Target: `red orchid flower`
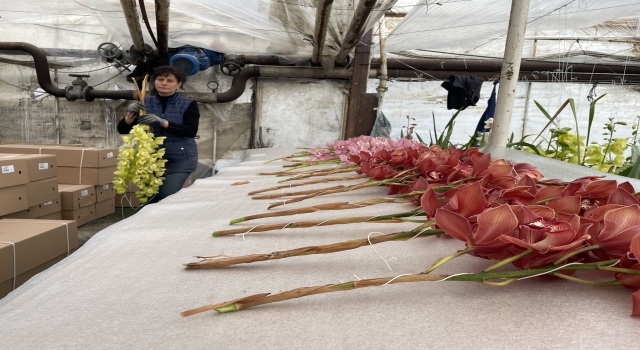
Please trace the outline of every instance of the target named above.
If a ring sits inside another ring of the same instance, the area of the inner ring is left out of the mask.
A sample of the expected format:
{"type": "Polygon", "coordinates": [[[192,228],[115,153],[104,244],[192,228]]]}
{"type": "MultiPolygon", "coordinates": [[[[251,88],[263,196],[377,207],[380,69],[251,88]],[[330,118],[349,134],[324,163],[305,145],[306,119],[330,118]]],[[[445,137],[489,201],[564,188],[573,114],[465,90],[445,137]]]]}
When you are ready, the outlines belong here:
{"type": "Polygon", "coordinates": [[[549,201],[547,204],[547,206],[555,211],[570,214],[579,214],[581,209],[581,204],[582,204],[580,196],[571,196],[567,197],[563,197],[549,201]]]}
{"type": "MultiPolygon", "coordinates": [[[[549,252],[561,251],[565,252],[582,245],[588,236],[581,233],[576,232],[575,227],[570,222],[560,221],[547,223],[540,217],[536,217],[527,223],[520,223],[518,237],[506,236],[500,237],[501,240],[508,242],[525,249],[531,249],[537,253],[541,254],[545,254],[549,252]]],[[[574,221],[579,221],[578,216],[574,215],[574,221]]],[[[520,210],[524,212],[529,210],[525,207],[520,210]]]]}
{"type": "Polygon", "coordinates": [[[449,210],[441,208],[436,210],[435,220],[437,225],[446,232],[450,236],[466,242],[467,247],[474,247],[474,254],[480,257],[492,259],[501,259],[510,255],[505,249],[512,244],[501,241],[498,237],[505,236],[513,236],[518,223],[518,220],[508,205],[503,205],[499,207],[488,209],[477,216],[477,224],[472,227],[468,219],[459,214],[449,210]]]}
{"type": "Polygon", "coordinates": [[[447,204],[446,208],[456,212],[463,217],[468,218],[482,213],[486,206],[486,202],[483,189],[477,181],[473,183],[459,188],[459,189],[447,204]]]}
{"type": "Polygon", "coordinates": [[[562,197],[563,186],[549,185],[551,186],[544,186],[539,188],[536,192],[533,202],[540,202],[551,199],[562,197]]]}
{"type": "Polygon", "coordinates": [[[439,209],[442,205],[438,198],[437,194],[435,192],[431,187],[422,195],[420,202],[421,206],[425,212],[428,216],[430,218],[434,216],[437,209],[439,209]]]}
{"type": "Polygon", "coordinates": [[[603,220],[604,224],[603,229],[595,236],[596,242],[602,246],[602,251],[611,259],[617,259],[627,254],[630,250],[631,241],[636,235],[640,234],[640,205],[632,205],[609,211],[605,214],[603,220]]]}
{"type": "Polygon", "coordinates": [[[528,176],[532,178],[537,181],[538,180],[543,178],[544,176],[543,175],[537,168],[530,164],[526,163],[518,163],[514,165],[514,169],[517,174],[521,177],[526,176],[528,176]]]}
{"type": "Polygon", "coordinates": [[[640,202],[629,192],[621,187],[619,187],[611,193],[607,201],[608,204],[617,204],[627,206],[636,204],[640,204],[640,202]]]}

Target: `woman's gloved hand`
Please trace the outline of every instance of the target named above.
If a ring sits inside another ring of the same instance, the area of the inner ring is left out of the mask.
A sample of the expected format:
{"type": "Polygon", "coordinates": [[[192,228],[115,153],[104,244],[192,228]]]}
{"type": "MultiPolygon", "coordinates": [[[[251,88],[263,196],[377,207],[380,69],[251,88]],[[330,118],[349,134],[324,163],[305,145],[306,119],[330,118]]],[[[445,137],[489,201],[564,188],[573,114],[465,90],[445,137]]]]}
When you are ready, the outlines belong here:
{"type": "Polygon", "coordinates": [[[139,114],[140,110],[145,110],[146,108],[146,106],[142,103],[138,101],[132,103],[128,106],[127,110],[130,114],[132,112],[136,114],[139,114]]]}
{"type": "Polygon", "coordinates": [[[145,115],[140,115],[137,119],[139,123],[148,124],[152,124],[157,123],[163,125],[164,125],[165,120],[161,118],[154,114],[143,114],[145,115]]]}

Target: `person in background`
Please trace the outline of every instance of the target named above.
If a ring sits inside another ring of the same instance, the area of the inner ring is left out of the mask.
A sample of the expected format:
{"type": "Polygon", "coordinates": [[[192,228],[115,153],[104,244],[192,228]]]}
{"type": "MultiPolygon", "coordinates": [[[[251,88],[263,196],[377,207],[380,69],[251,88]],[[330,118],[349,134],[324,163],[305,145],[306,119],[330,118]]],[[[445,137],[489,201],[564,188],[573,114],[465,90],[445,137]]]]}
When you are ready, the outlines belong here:
{"type": "Polygon", "coordinates": [[[157,94],[144,98],[144,104],[140,102],[134,102],[129,105],[128,110],[129,114],[118,123],[117,129],[120,134],[129,134],[134,124],[149,124],[155,136],[167,136],[162,146],[166,149],[164,157],[167,161],[165,165],[165,179],[158,192],[149,202],[153,203],[159,201],[179,191],[191,173],[197,169],[198,152],[195,140],[200,116],[197,102],[181,96],[175,92],[186,82],[186,75],[182,70],[171,66],[161,66],[154,69],[151,80],[154,84],[157,94]],[[142,109],[146,114],[139,114],[142,109]]]}

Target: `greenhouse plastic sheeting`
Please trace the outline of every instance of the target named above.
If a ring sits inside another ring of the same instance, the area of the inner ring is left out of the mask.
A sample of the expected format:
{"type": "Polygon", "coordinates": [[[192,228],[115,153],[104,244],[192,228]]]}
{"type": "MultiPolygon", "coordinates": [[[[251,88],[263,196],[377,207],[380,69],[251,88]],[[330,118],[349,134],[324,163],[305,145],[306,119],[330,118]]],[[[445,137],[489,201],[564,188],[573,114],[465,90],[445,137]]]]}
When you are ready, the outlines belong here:
{"type": "MultiPolygon", "coordinates": [[[[506,36],[510,14],[511,0],[471,0],[467,1],[455,0],[419,0],[402,22],[389,34],[387,42],[387,52],[400,52],[408,50],[425,50],[429,52],[463,54],[484,54],[489,46],[494,55],[501,57],[504,49],[504,40],[506,36]]],[[[548,34],[554,35],[548,31],[561,31],[575,36],[584,35],[590,36],[603,34],[574,31],[578,29],[597,25],[609,20],[640,15],[640,2],[633,0],[584,0],[578,1],[556,0],[531,0],[527,29],[527,36],[532,36],[538,31],[544,31],[548,34]]],[[[618,27],[625,28],[630,35],[635,35],[637,28],[632,23],[619,22],[618,27]]],[[[525,52],[531,51],[525,48],[525,52]]]]}
{"type": "MultiPolygon", "coordinates": [[[[191,45],[225,53],[246,54],[271,54],[310,58],[313,48],[312,44],[316,13],[316,0],[183,0],[170,2],[169,47],[191,45]]],[[[3,41],[17,41],[28,42],[40,47],[57,49],[54,54],[69,54],[70,50],[95,50],[102,42],[115,42],[127,50],[132,43],[119,0],[41,1],[27,0],[18,2],[3,2],[0,23],[3,41]]],[[[353,0],[334,0],[325,44],[326,54],[336,54],[354,14],[354,10],[358,2],[353,0]]],[[[373,27],[384,13],[394,4],[397,0],[379,0],[376,5],[366,25],[367,29],[373,27]]],[[[151,26],[155,32],[155,7],[153,1],[145,1],[145,7],[151,26]]],[[[153,42],[145,26],[141,24],[145,42],[153,46],[153,42]]],[[[92,51],[71,55],[76,58],[96,57],[92,51]]]]}
{"type": "MultiPolygon", "coordinates": [[[[255,175],[259,171],[282,170],[281,163],[263,164],[267,160],[291,154],[295,149],[252,149],[243,162],[213,177],[196,181],[192,186],[96,234],[75,253],[0,300],[0,348],[7,349],[435,349],[568,349],[575,348],[616,349],[635,348],[640,337],[640,319],[631,317],[632,292],[620,286],[596,287],[562,280],[526,279],[501,288],[473,282],[439,282],[405,283],[307,297],[226,314],[209,312],[182,319],[180,311],[265,292],[278,292],[300,287],[379,277],[390,277],[423,271],[436,259],[463,249],[464,243],[452,239],[432,237],[385,243],[332,254],[314,255],[211,270],[184,271],[181,264],[197,260],[194,255],[236,255],[259,253],[366,237],[371,232],[395,232],[415,227],[416,223],[338,225],[257,233],[241,236],[211,237],[212,231],[229,228],[228,220],[244,215],[266,212],[267,201],[252,200],[246,192],[276,185],[279,178],[255,175]],[[237,181],[250,181],[243,186],[230,186],[237,181]]],[[[509,150],[508,160],[534,162],[547,176],[573,179],[594,173],[588,169],[509,150]]],[[[337,217],[396,213],[413,207],[407,204],[384,204],[340,212],[326,211],[296,216],[294,220],[323,220],[337,217]]],[[[386,196],[386,189],[378,187],[314,198],[282,209],[341,201],[356,201],[386,196]]],[[[463,255],[436,270],[442,273],[482,271],[491,261],[463,255]]],[[[291,217],[258,220],[235,225],[248,229],[258,224],[287,222],[291,217]]],[[[313,188],[328,187],[317,183],[313,188]]]]}

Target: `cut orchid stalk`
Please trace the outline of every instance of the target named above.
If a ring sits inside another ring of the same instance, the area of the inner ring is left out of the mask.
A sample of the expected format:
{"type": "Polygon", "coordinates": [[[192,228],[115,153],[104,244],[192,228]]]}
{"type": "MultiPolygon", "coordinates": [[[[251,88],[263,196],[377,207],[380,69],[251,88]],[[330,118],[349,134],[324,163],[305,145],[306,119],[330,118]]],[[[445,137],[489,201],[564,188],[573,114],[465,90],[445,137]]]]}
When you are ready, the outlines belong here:
{"type": "Polygon", "coordinates": [[[259,190],[253,191],[248,193],[248,195],[253,195],[265,192],[284,189],[312,184],[328,182],[339,181],[345,181],[362,179],[367,177],[362,175],[358,175],[356,176],[336,177],[320,179],[312,180],[304,182],[298,183],[293,183],[286,185],[281,185],[259,190]]]}
{"type": "Polygon", "coordinates": [[[318,192],[334,190],[341,189],[345,188],[347,186],[342,185],[336,186],[310,190],[291,192],[277,193],[273,194],[255,195],[250,198],[258,200],[263,199],[272,199],[285,197],[292,196],[296,196],[314,194],[318,192]]]}
{"type": "MultiPolygon", "coordinates": [[[[274,172],[260,172],[256,174],[261,175],[269,175],[282,176],[286,176],[297,175],[293,177],[297,177],[299,175],[305,175],[323,173],[327,173],[339,171],[343,172],[354,171],[359,169],[359,167],[349,166],[344,166],[340,167],[326,169],[318,169],[295,172],[292,172],[289,168],[289,170],[278,171],[274,172]]],[[[313,176],[319,176],[318,174],[313,176]]]]}
{"type": "Polygon", "coordinates": [[[250,197],[253,199],[271,199],[285,197],[290,196],[309,195],[321,192],[336,190],[355,187],[368,185],[374,183],[374,181],[368,180],[359,184],[351,185],[342,185],[330,187],[302,191],[292,192],[288,192],[272,194],[258,195],[250,197]]]}
{"type": "MultiPolygon", "coordinates": [[[[228,235],[242,234],[260,232],[264,232],[288,228],[306,228],[318,226],[323,226],[347,224],[371,222],[380,223],[402,223],[403,221],[399,219],[395,219],[393,215],[388,215],[379,217],[373,216],[349,217],[332,219],[294,222],[263,225],[258,225],[251,228],[244,228],[224,230],[215,231],[212,235],[216,237],[228,235]]],[[[413,212],[412,215],[416,215],[413,212]]],[[[401,215],[406,213],[401,213],[401,215]]]]}
{"type": "MultiPolygon", "coordinates": [[[[394,178],[376,181],[370,181],[355,185],[345,186],[344,188],[332,190],[328,190],[299,197],[296,197],[286,200],[272,203],[268,208],[269,209],[287,204],[299,202],[308,199],[323,195],[338,193],[348,192],[360,189],[377,186],[385,185],[400,179],[394,178]]],[[[414,177],[420,176],[417,174],[404,176],[401,180],[414,177]]]]}
{"type": "MultiPolygon", "coordinates": [[[[329,170],[310,172],[311,171],[302,172],[297,175],[293,177],[278,181],[278,183],[308,178],[311,177],[326,176],[341,173],[345,173],[352,172],[356,171],[360,169],[359,167],[347,167],[345,168],[337,168],[329,170]]],[[[291,172],[285,172],[281,175],[291,175],[291,172]]]]}
{"type": "Polygon", "coordinates": [[[415,237],[436,235],[445,233],[441,230],[428,229],[435,224],[431,223],[426,223],[410,231],[393,233],[371,237],[340,242],[326,245],[310,246],[283,251],[277,251],[266,254],[254,254],[234,257],[232,256],[198,257],[202,261],[185,264],[186,269],[220,268],[234,265],[281,259],[299,256],[319,254],[325,254],[354,249],[371,244],[376,244],[396,240],[407,240],[415,237]]]}
{"type": "Polygon", "coordinates": [[[290,159],[290,158],[303,157],[309,157],[313,155],[309,152],[297,152],[293,154],[288,156],[274,159],[264,162],[264,164],[266,164],[277,161],[282,160],[284,161],[290,159]]]}
{"type": "MultiPolygon", "coordinates": [[[[208,311],[215,311],[222,313],[237,311],[257,306],[319,294],[344,291],[370,287],[383,286],[389,284],[417,282],[458,281],[483,283],[496,286],[505,285],[518,279],[541,275],[552,274],[556,271],[591,270],[595,270],[615,264],[618,260],[609,260],[594,263],[582,264],[568,264],[564,266],[557,267],[553,265],[539,268],[497,272],[490,272],[468,273],[450,275],[438,274],[428,274],[424,273],[372,279],[367,279],[343,283],[299,288],[275,294],[265,293],[257,294],[217,304],[212,304],[181,312],[181,316],[186,317],[208,311]],[[497,279],[506,281],[498,282],[492,282],[497,279]]],[[[566,275],[558,276],[577,282],[584,283],[574,278],[566,278],[566,275]]],[[[612,285],[607,283],[597,285],[612,285]]]]}
{"type": "Polygon", "coordinates": [[[286,216],[309,213],[326,210],[339,210],[356,209],[368,206],[386,203],[408,203],[408,202],[399,200],[395,198],[376,198],[354,203],[344,202],[339,202],[323,204],[295,209],[282,211],[270,212],[247,216],[231,220],[230,225],[238,223],[262,218],[286,216]]]}

